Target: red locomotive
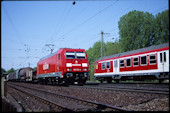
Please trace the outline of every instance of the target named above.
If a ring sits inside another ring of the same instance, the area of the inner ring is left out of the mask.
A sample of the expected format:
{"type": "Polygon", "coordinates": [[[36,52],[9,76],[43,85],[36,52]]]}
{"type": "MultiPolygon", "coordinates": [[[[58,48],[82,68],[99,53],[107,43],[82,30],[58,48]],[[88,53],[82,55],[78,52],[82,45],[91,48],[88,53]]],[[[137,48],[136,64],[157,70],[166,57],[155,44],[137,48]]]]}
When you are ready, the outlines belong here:
{"type": "Polygon", "coordinates": [[[144,48],[117,54],[103,57],[97,60],[95,63],[94,75],[95,79],[96,79],[102,82],[105,80],[109,83],[111,83],[113,79],[114,80],[118,83],[121,80],[126,80],[130,79],[137,80],[144,80],[149,79],[151,80],[158,79],[160,83],[164,80],[169,78],[170,73],[169,72],[169,43],[165,43],[163,44],[157,45],[144,48]]]}
{"type": "Polygon", "coordinates": [[[53,83],[69,85],[67,84],[74,84],[74,82],[78,82],[78,84],[83,85],[84,85],[86,81],[89,76],[89,65],[86,53],[84,49],[75,49],[65,48],[61,48],[56,52],[45,57],[41,58],[37,65],[37,77],[38,81],[42,83],[42,82],[46,84],[49,81],[53,83]]]}

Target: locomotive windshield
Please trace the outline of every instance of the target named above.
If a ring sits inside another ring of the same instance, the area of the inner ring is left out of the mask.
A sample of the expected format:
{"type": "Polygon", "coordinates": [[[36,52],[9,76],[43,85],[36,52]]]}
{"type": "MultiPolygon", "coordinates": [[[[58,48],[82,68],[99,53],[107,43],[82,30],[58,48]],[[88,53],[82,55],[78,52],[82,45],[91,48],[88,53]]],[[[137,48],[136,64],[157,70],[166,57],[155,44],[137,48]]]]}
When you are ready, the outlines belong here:
{"type": "Polygon", "coordinates": [[[83,52],[66,52],[66,58],[69,59],[86,59],[85,53],[83,52]]]}
{"type": "Polygon", "coordinates": [[[77,59],[85,59],[86,57],[85,58],[85,53],[83,52],[76,52],[76,55],[77,59]]]}
{"type": "Polygon", "coordinates": [[[66,52],[66,58],[69,59],[75,59],[75,53],[73,52],[66,52]]]}

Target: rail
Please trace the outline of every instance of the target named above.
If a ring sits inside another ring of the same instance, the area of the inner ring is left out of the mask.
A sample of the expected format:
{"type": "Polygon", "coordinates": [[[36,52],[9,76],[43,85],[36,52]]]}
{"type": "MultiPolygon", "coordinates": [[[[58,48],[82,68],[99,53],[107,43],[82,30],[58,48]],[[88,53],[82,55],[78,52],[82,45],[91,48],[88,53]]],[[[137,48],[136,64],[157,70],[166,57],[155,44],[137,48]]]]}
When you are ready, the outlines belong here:
{"type": "MultiPolygon", "coordinates": [[[[70,100],[77,102],[78,103],[82,103],[93,106],[97,106],[95,108],[95,111],[102,111],[108,109],[112,111],[130,111],[119,107],[109,105],[97,102],[94,102],[86,100],[73,97],[60,94],[52,92],[46,91],[40,89],[32,88],[24,86],[16,85],[17,86],[30,89],[33,90],[39,91],[45,93],[51,94],[57,96],[61,98],[64,98],[68,100],[68,101],[72,101],[70,100]]],[[[38,98],[40,98],[39,96],[38,98]]],[[[72,111],[74,111],[73,109],[72,111]]]]}
{"type": "Polygon", "coordinates": [[[9,86],[25,94],[35,98],[36,99],[44,103],[49,105],[50,106],[55,106],[59,108],[60,109],[62,109],[62,111],[75,111],[64,106],[62,106],[52,101],[46,99],[42,97],[37,96],[33,94],[27,92],[19,89],[20,88],[17,88],[14,86],[8,84],[8,86],[9,86]]]}
{"type": "Polygon", "coordinates": [[[165,89],[160,90],[154,89],[138,88],[127,88],[113,87],[100,87],[86,86],[80,86],[82,87],[72,85],[68,87],[80,88],[93,89],[97,90],[95,89],[100,90],[109,90],[124,91],[136,92],[147,93],[158,94],[169,95],[169,90],[163,90],[165,89]]]}

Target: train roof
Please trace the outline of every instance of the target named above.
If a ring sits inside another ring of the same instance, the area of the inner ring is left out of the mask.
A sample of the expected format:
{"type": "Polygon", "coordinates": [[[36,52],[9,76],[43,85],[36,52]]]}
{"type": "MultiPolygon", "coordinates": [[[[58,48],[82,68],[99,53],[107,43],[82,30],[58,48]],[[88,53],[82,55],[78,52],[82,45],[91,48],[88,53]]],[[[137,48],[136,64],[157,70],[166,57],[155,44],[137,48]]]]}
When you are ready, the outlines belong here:
{"type": "Polygon", "coordinates": [[[169,47],[169,43],[162,43],[164,44],[155,45],[148,47],[143,48],[135,50],[125,52],[116,54],[103,57],[102,57],[97,60],[96,61],[110,58],[122,56],[132,54],[143,52],[153,50],[162,48],[167,47],[169,47]]]}
{"type": "MultiPolygon", "coordinates": [[[[57,54],[58,51],[62,49],[69,50],[73,49],[76,50],[80,50],[80,49],[79,47],[79,49],[69,48],[60,48],[59,50],[55,52],[44,57],[40,59],[40,61],[50,57],[56,54],[57,54]]],[[[82,50],[83,50],[85,49],[81,49],[82,50]]]]}
{"type": "Polygon", "coordinates": [[[40,59],[40,61],[50,57],[56,54],[57,52],[58,51],[55,52],[44,57],[40,59]]]}

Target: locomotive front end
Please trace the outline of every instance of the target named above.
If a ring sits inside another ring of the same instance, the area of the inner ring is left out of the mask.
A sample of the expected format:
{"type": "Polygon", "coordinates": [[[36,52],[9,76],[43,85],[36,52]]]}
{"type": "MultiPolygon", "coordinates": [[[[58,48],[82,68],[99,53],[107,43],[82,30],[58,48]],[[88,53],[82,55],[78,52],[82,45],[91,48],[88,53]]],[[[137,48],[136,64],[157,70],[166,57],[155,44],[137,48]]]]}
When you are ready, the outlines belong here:
{"type": "Polygon", "coordinates": [[[86,80],[90,77],[89,70],[89,64],[87,58],[87,56],[85,50],[84,51],[73,50],[75,51],[67,51],[65,52],[66,62],[66,68],[65,70],[67,78],[70,84],[74,84],[74,82],[78,82],[78,84],[83,85],[85,84],[86,80]]]}

